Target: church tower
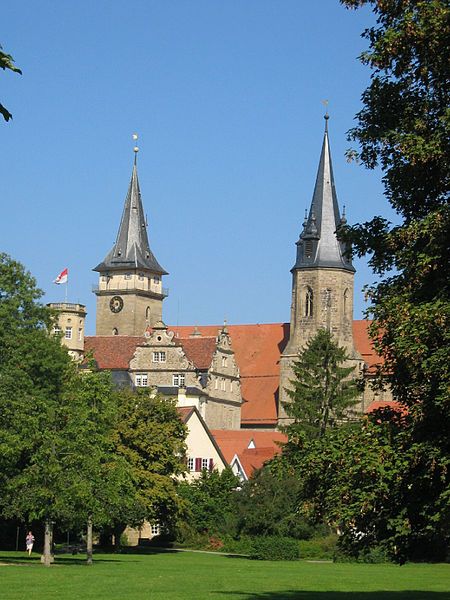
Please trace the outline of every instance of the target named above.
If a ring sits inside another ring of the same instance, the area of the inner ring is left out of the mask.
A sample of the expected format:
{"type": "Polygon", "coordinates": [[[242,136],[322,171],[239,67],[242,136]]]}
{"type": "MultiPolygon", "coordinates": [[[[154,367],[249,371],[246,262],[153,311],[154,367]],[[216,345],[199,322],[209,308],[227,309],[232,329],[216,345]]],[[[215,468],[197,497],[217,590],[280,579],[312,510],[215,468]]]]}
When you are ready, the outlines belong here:
{"type": "Polygon", "coordinates": [[[322,328],[329,329],[337,343],[345,348],[352,362],[362,360],[354,348],[352,327],[353,317],[353,291],[355,270],[350,256],[346,256],[346,246],[337,239],[336,232],[339,225],[346,222],[345,217],[340,215],[334,181],[328,135],[328,114],[325,114],[325,131],[316,181],[309,213],[305,215],[302,232],[298,241],[296,262],[292,269],[292,297],[289,340],[280,360],[279,425],[288,420],[282,403],[290,400],[285,388],[291,388],[289,381],[292,377],[292,363],[297,359],[299,350],[322,328]]]}
{"type": "Polygon", "coordinates": [[[162,303],[168,292],[162,287],[162,276],[168,274],[157,261],[149,246],[146,221],[141,198],[137,170],[137,147],[134,147],[135,156],[131,179],[115,244],[104,260],[92,270],[99,272],[99,284],[95,291],[97,299],[96,335],[143,335],[146,328],[162,320],[162,303]]]}

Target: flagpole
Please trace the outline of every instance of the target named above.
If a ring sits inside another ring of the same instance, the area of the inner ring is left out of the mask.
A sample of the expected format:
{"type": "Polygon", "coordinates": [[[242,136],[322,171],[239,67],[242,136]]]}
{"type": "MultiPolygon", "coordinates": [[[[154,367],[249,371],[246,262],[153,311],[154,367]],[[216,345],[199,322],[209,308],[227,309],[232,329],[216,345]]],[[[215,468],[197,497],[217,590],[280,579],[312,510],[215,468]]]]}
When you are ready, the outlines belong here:
{"type": "Polygon", "coordinates": [[[67,305],[68,297],[68,278],[65,285],[65,302],[67,305]]]}

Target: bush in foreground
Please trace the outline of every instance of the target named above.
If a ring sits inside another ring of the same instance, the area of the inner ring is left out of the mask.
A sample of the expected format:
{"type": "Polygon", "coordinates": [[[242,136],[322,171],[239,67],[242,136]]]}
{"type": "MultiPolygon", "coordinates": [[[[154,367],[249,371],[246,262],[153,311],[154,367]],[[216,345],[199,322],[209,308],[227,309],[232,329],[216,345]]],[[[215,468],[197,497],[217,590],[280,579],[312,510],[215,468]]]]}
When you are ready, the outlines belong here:
{"type": "Polygon", "coordinates": [[[249,555],[251,559],[266,560],[298,560],[300,556],[299,544],[297,540],[291,538],[281,537],[255,537],[252,542],[252,546],[249,555]]]}

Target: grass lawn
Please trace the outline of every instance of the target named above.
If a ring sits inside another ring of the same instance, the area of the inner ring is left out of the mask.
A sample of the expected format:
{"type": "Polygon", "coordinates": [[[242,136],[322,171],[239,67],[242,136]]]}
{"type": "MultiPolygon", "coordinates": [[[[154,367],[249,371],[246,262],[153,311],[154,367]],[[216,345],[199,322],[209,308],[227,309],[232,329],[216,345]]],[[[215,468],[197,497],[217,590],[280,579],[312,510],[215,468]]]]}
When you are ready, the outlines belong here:
{"type": "Polygon", "coordinates": [[[270,600],[450,600],[450,565],[409,564],[404,566],[382,565],[255,561],[218,555],[189,552],[165,552],[148,554],[96,555],[94,565],[87,568],[82,558],[69,556],[59,557],[51,568],[42,567],[37,554],[29,560],[23,553],[0,552],[0,600],[201,600],[205,599],[270,600]]]}

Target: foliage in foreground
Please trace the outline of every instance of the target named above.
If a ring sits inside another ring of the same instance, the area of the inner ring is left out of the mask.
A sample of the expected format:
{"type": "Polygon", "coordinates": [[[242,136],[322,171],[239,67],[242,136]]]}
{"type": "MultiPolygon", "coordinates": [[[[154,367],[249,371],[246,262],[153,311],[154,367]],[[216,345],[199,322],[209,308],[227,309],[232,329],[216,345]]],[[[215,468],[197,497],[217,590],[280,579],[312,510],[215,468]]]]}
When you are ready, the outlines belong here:
{"type": "Polygon", "coordinates": [[[352,243],[358,255],[370,254],[370,265],[381,280],[367,291],[371,301],[370,314],[374,320],[371,332],[377,350],[385,361],[379,374],[389,381],[395,398],[407,408],[409,416],[404,432],[392,446],[393,451],[400,447],[407,461],[400,476],[401,486],[400,500],[403,519],[395,508],[391,516],[396,522],[386,533],[387,539],[397,538],[397,553],[404,558],[412,556],[422,546],[425,558],[429,547],[445,547],[450,541],[449,501],[450,497],[450,338],[449,238],[450,232],[450,64],[448,60],[448,42],[450,35],[450,7],[447,0],[341,0],[347,7],[372,6],[377,19],[376,25],[366,30],[363,35],[369,42],[369,49],[361,55],[361,61],[372,69],[371,83],[362,96],[363,107],[357,116],[357,124],[348,135],[360,145],[360,152],[349,152],[369,168],[381,165],[386,196],[401,221],[396,227],[379,216],[341,232],[343,238],[352,243]]]}
{"type": "MultiPolygon", "coordinates": [[[[14,64],[14,60],[12,56],[2,51],[2,47],[0,44],[0,68],[4,70],[9,70],[16,73],[22,74],[21,70],[14,64]]],[[[12,115],[0,102],[0,113],[3,117],[6,122],[12,119],[12,115]]]]}
{"type": "Polygon", "coordinates": [[[335,342],[331,333],[325,329],[320,329],[314,337],[308,341],[305,348],[300,351],[298,359],[293,364],[293,371],[294,377],[290,382],[291,387],[287,391],[292,401],[284,403],[286,414],[293,420],[291,424],[285,427],[284,431],[289,434],[295,431],[304,431],[311,437],[323,436],[328,428],[337,426],[344,417],[349,408],[354,405],[360,392],[357,382],[352,376],[355,366],[344,366],[348,358],[346,350],[335,342]]]}

